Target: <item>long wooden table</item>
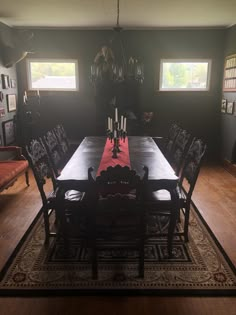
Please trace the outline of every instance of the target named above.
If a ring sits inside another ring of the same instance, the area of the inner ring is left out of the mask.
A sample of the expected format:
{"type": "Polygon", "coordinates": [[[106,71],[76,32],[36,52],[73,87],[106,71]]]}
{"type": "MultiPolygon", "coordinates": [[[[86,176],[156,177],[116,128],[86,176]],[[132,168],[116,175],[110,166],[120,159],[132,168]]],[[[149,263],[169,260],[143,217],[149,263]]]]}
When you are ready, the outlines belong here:
{"type": "MultiPolygon", "coordinates": [[[[178,179],[174,171],[156,144],[151,137],[146,137],[132,136],[128,138],[129,144],[129,149],[131,168],[136,170],[136,171],[142,178],[143,172],[143,167],[147,166],[149,170],[148,182],[150,185],[155,182],[155,186],[158,182],[162,188],[167,187],[173,189],[176,187],[178,179]]],[[[100,163],[106,140],[106,137],[86,137],[82,142],[73,155],[62,171],[60,176],[57,179],[59,186],[66,188],[82,190],[80,189],[82,188],[86,189],[88,181],[88,168],[93,167],[94,171],[94,177],[95,177],[100,163]]]]}
{"type": "MultiPolygon", "coordinates": [[[[176,190],[178,179],[174,171],[156,144],[151,137],[143,137],[133,136],[128,138],[130,159],[132,169],[136,170],[137,174],[141,176],[144,174],[143,167],[147,166],[149,170],[147,185],[154,188],[165,189],[169,190],[174,207],[173,210],[173,215],[169,226],[168,239],[168,251],[170,256],[172,252],[172,246],[173,234],[179,206],[178,205],[178,195],[176,190]]],[[[92,166],[94,170],[94,178],[96,176],[100,163],[106,141],[106,137],[86,137],[82,142],[71,158],[62,171],[60,176],[57,179],[59,187],[58,196],[58,211],[63,203],[60,199],[65,191],[69,189],[80,190],[85,192],[89,189],[88,170],[92,166]]]]}

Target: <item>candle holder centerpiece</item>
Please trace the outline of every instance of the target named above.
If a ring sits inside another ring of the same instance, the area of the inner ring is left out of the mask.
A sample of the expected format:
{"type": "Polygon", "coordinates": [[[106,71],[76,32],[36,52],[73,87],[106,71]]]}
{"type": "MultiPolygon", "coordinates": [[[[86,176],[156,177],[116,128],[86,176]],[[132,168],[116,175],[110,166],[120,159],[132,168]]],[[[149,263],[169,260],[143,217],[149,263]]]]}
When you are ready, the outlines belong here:
{"type": "Polygon", "coordinates": [[[114,119],[110,117],[108,117],[107,137],[109,138],[112,143],[113,141],[113,147],[112,151],[113,153],[112,158],[116,158],[118,157],[117,154],[121,152],[120,146],[120,142],[122,139],[124,143],[127,135],[126,128],[127,119],[122,114],[119,121],[118,110],[118,108],[115,108],[115,112],[114,119]]]}

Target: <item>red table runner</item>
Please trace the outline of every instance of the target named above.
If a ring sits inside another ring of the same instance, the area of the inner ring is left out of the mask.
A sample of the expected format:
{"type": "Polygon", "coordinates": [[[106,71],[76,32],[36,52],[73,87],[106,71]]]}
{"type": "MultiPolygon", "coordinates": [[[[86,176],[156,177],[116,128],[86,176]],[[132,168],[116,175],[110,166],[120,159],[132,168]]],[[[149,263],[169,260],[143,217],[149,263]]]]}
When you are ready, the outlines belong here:
{"type": "Polygon", "coordinates": [[[130,168],[130,160],[128,142],[128,138],[126,138],[124,143],[122,139],[120,142],[120,150],[122,151],[117,154],[117,158],[112,158],[113,141],[112,144],[108,138],[106,142],[100,164],[97,172],[97,176],[99,176],[101,171],[107,169],[107,167],[112,166],[114,167],[118,164],[122,166],[129,166],[130,168]]]}

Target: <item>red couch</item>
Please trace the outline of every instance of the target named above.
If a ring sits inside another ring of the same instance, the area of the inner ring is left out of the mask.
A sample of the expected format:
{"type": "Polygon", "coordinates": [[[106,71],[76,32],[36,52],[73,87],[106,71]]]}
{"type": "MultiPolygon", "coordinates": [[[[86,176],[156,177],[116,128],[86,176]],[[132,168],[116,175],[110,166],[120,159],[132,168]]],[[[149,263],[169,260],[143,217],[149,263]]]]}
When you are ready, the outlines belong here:
{"type": "Polygon", "coordinates": [[[9,187],[13,185],[17,178],[23,174],[25,174],[26,180],[26,184],[29,186],[28,172],[29,164],[28,162],[22,154],[22,151],[20,147],[15,146],[11,146],[1,147],[0,145],[0,153],[3,152],[10,152],[13,158],[8,160],[0,160],[0,192],[9,187]]]}

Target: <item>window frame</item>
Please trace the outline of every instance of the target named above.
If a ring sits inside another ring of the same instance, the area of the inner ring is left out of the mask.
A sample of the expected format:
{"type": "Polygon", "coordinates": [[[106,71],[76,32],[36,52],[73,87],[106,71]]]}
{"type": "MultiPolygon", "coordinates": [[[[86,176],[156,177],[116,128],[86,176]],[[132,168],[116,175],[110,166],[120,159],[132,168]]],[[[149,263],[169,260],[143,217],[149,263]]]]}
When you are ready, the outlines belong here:
{"type": "Polygon", "coordinates": [[[71,92],[75,91],[75,92],[79,91],[79,77],[78,60],[76,59],[56,58],[28,58],[27,57],[26,62],[27,82],[28,90],[33,91],[49,91],[57,92],[55,91],[61,92],[59,91],[71,92]],[[61,63],[74,63],[75,65],[75,83],[76,87],[74,88],[33,88],[32,84],[31,69],[31,62],[42,62],[61,63]]]}
{"type": "Polygon", "coordinates": [[[182,59],[174,58],[176,59],[170,58],[172,59],[162,58],[164,59],[160,59],[160,67],[159,82],[159,86],[158,90],[161,92],[209,92],[210,88],[211,80],[211,75],[212,61],[211,59],[201,58],[196,58],[192,59],[186,58],[180,58],[182,59]],[[206,62],[208,63],[208,67],[206,84],[206,88],[164,88],[160,85],[162,85],[163,73],[163,63],[166,63],[164,62],[173,63],[197,63],[206,62]]]}

